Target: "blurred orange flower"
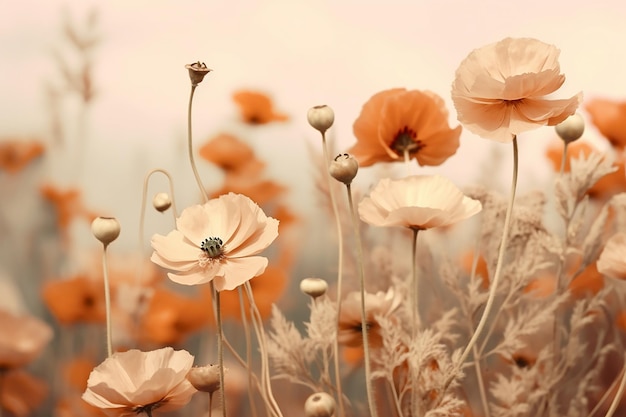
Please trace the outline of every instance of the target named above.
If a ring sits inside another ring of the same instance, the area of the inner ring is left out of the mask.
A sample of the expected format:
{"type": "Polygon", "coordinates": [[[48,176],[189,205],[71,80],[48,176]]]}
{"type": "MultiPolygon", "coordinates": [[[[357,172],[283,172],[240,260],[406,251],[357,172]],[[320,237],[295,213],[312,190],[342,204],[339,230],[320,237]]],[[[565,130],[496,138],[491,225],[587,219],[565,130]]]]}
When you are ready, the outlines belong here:
{"type": "Polygon", "coordinates": [[[82,201],[81,192],[77,189],[72,188],[64,190],[57,187],[51,184],[46,184],[41,187],[40,191],[43,198],[52,205],[56,212],[57,223],[59,228],[62,232],[66,232],[71,222],[77,218],[82,218],[89,222],[93,221],[98,215],[86,209],[82,201]]]}
{"type": "Polygon", "coordinates": [[[269,97],[261,92],[244,90],[240,90],[233,94],[233,99],[238,106],[243,120],[247,123],[252,124],[264,124],[276,121],[283,121],[288,120],[288,116],[282,113],[276,112],[273,107],[273,103],[269,97]]]}
{"type": "Polygon", "coordinates": [[[626,101],[614,101],[606,99],[596,98],[586,103],[585,108],[591,116],[591,121],[598,129],[603,136],[610,142],[612,146],[618,149],[624,149],[626,146],[626,101]]]}
{"type": "Polygon", "coordinates": [[[439,165],[455,153],[459,146],[460,126],[450,129],[448,122],[448,114],[443,100],[433,92],[414,90],[408,91],[402,87],[378,92],[365,103],[352,128],[358,142],[348,150],[358,161],[361,166],[369,166],[379,162],[402,161],[406,153],[409,158],[416,159],[419,165],[439,165]]]}
{"type": "Polygon", "coordinates": [[[225,172],[227,176],[244,176],[250,178],[258,175],[264,169],[265,164],[257,159],[252,148],[244,142],[229,134],[221,134],[206,142],[199,150],[199,155],[204,159],[220,168],[225,172]]]}
{"type": "Polygon", "coordinates": [[[33,140],[29,141],[17,140],[0,140],[0,171],[3,170],[11,174],[15,174],[25,168],[30,162],[44,153],[44,146],[38,142],[33,140]]]}
{"type": "Polygon", "coordinates": [[[452,87],[452,99],[458,114],[459,121],[469,130],[482,137],[506,143],[512,141],[515,135],[546,125],[553,126],[561,122],[574,113],[582,98],[582,94],[561,100],[551,100],[546,97],[559,89],[566,79],[561,73],[558,58],[560,52],[556,47],[531,38],[507,38],[500,41],[472,51],[463,61],[457,70],[452,87]]]}
{"type": "MultiPolygon", "coordinates": [[[[596,295],[604,286],[604,278],[598,271],[596,262],[589,265],[582,271],[572,279],[568,286],[569,291],[574,299],[580,299],[590,295],[596,295]]],[[[544,298],[553,294],[556,287],[556,276],[552,273],[545,273],[532,280],[524,290],[524,293],[531,294],[538,298],[544,298]]],[[[572,274],[576,272],[578,266],[575,262],[569,269],[572,274]]]]}
{"type": "MultiPolygon", "coordinates": [[[[626,192],[626,175],[624,161],[617,161],[613,163],[617,170],[602,177],[589,189],[588,193],[590,197],[604,202],[614,195],[622,192],[626,192]]],[[[568,145],[567,159],[565,165],[565,173],[570,171],[570,164],[573,159],[579,158],[581,154],[587,156],[594,152],[601,152],[588,143],[583,141],[576,141],[568,145]]],[[[546,150],[546,155],[557,173],[560,169],[564,145],[561,140],[553,142],[546,150]]]]}
{"type": "Polygon", "coordinates": [[[70,279],[49,280],[43,284],[42,295],[43,300],[49,310],[59,323],[66,325],[70,325],[80,323],[103,323],[105,319],[104,290],[102,282],[90,279],[83,275],[78,275],[70,279]]]}
{"type": "MultiPolygon", "coordinates": [[[[489,288],[489,275],[487,263],[485,259],[482,255],[478,255],[476,263],[475,277],[481,279],[481,286],[484,290],[489,288]]],[[[466,274],[471,275],[473,267],[475,255],[473,251],[467,251],[462,255],[461,260],[461,268],[466,274]]]]}
{"type": "Polygon", "coordinates": [[[44,382],[36,378],[21,370],[13,370],[0,374],[0,384],[2,388],[0,391],[0,407],[16,417],[26,417],[35,411],[44,401],[48,393],[48,387],[44,382]]]}
{"type": "Polygon", "coordinates": [[[198,297],[188,297],[163,287],[157,287],[147,306],[146,310],[140,320],[139,329],[139,338],[145,342],[158,345],[179,345],[194,332],[207,325],[213,316],[211,306],[198,297]]]}
{"type": "Polygon", "coordinates": [[[23,315],[15,315],[7,311],[0,311],[0,354],[0,378],[2,378],[2,371],[18,368],[27,365],[37,358],[54,335],[53,334],[51,327],[44,322],[33,316],[23,315]]]}
{"type": "Polygon", "coordinates": [[[286,187],[272,180],[268,179],[264,180],[252,177],[231,177],[226,180],[221,188],[210,193],[210,198],[215,198],[230,193],[241,194],[248,197],[259,205],[263,205],[280,196],[286,192],[286,187]]]}

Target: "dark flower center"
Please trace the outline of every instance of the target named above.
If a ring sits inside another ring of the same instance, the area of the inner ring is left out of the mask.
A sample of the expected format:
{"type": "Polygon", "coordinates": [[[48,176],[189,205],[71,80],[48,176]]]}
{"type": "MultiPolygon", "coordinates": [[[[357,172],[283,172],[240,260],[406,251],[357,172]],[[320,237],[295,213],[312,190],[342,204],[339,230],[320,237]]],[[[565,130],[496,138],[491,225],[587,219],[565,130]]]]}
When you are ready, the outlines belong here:
{"type": "Polygon", "coordinates": [[[219,238],[215,237],[211,237],[206,239],[201,243],[200,248],[208,257],[213,258],[217,258],[223,255],[224,250],[223,249],[223,241],[219,238]]]}
{"type": "Polygon", "coordinates": [[[394,139],[390,145],[390,148],[400,156],[403,156],[405,153],[412,154],[416,153],[422,149],[424,145],[421,141],[417,140],[417,136],[416,132],[409,128],[410,127],[405,126],[395,135],[394,139]]]}

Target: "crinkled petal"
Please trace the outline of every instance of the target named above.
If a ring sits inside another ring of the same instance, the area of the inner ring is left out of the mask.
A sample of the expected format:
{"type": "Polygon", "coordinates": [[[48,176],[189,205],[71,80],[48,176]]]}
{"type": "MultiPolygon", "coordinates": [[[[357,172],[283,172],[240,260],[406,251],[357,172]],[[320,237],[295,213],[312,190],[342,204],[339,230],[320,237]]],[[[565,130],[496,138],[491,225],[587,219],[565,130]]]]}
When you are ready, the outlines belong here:
{"type": "Polygon", "coordinates": [[[155,251],[153,255],[153,262],[157,263],[161,266],[172,269],[189,270],[195,266],[201,253],[200,247],[191,244],[179,230],[173,230],[168,235],[164,236],[156,234],[152,238],[151,244],[155,251]]]}
{"type": "Polygon", "coordinates": [[[215,278],[215,286],[218,291],[228,290],[232,290],[253,278],[263,273],[268,264],[267,258],[258,256],[250,256],[242,258],[230,259],[224,264],[224,275],[215,278]]]}

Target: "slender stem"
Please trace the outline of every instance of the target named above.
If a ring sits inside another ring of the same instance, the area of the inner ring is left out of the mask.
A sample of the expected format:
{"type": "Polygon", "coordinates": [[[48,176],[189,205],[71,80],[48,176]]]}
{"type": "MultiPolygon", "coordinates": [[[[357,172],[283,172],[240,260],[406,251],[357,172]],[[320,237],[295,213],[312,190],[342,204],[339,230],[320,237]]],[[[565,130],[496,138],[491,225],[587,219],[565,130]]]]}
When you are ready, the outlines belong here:
{"type": "Polygon", "coordinates": [[[368,338],[368,323],[365,305],[365,287],[362,244],[361,242],[359,222],[354,207],[351,186],[350,184],[346,184],[350,212],[354,234],[357,253],[357,260],[360,288],[361,327],[362,331],[364,353],[365,375],[365,379],[368,402],[371,416],[376,417],[378,414],[375,401],[371,375],[372,375],[371,367],[369,341],[368,338]]]}
{"type": "Polygon", "coordinates": [[[220,381],[220,404],[222,411],[222,416],[226,417],[226,410],[224,372],[223,338],[224,340],[221,312],[221,307],[220,292],[216,290],[213,281],[211,281],[211,291],[214,299],[216,323],[218,338],[217,350],[219,371],[220,371],[219,377],[220,381]]]}
{"type": "Polygon", "coordinates": [[[402,409],[399,398],[398,393],[393,380],[388,378],[387,381],[392,393],[393,404],[394,404],[397,417],[401,417],[403,416],[402,409]]]}
{"type": "Polygon", "coordinates": [[[564,174],[565,170],[566,163],[567,159],[568,143],[569,142],[564,142],[564,146],[562,156],[560,170],[560,174],[561,176],[564,174]]]}
{"type": "MultiPolygon", "coordinates": [[[[419,303],[419,282],[417,274],[417,242],[419,230],[418,228],[412,228],[413,233],[412,244],[412,248],[411,269],[412,273],[411,298],[411,311],[412,317],[411,332],[412,344],[416,339],[418,326],[420,328],[419,303]]],[[[412,415],[417,415],[417,411],[415,407],[417,407],[418,399],[417,389],[418,383],[418,377],[417,368],[411,371],[411,408],[412,415]]]]}
{"type": "Polygon", "coordinates": [[[200,188],[201,194],[205,203],[209,200],[207,192],[203,185],[201,180],[195,163],[193,154],[192,137],[192,108],[193,98],[196,87],[197,86],[192,84],[189,98],[187,123],[188,125],[188,153],[190,162],[195,179],[199,188],[200,188]]]}
{"type": "Polygon", "coordinates": [[[404,160],[404,164],[406,169],[406,173],[408,177],[410,174],[410,153],[408,147],[406,147],[403,152],[404,160]]]}
{"type": "MultiPolygon", "coordinates": [[[[5,372],[4,370],[0,370],[0,398],[4,397],[3,396],[4,380],[5,372]]],[[[3,411],[4,409],[1,403],[0,406],[0,417],[3,417],[3,411]]]]}
{"type": "Polygon", "coordinates": [[[107,339],[107,354],[109,358],[112,354],[112,334],[111,311],[110,288],[108,276],[108,269],[106,253],[107,253],[107,245],[104,245],[103,248],[102,258],[103,278],[104,285],[105,303],[106,325],[107,339]]]}
{"type": "MultiPolygon", "coordinates": [[[[342,287],[343,265],[343,237],[341,227],[341,222],[337,205],[333,190],[333,180],[328,170],[329,158],[325,134],[323,131],[322,138],[325,176],[327,180],[328,190],[334,217],[338,241],[337,295],[336,296],[337,309],[336,328],[339,329],[339,321],[341,313],[342,301],[342,287]]],[[[337,391],[337,401],[339,408],[339,417],[345,417],[345,404],[344,406],[339,360],[338,338],[334,337],[333,352],[335,372],[335,383],[337,391]]]]}
{"type": "Polygon", "coordinates": [[[247,321],[247,317],[244,304],[243,292],[241,286],[237,287],[239,299],[241,316],[245,338],[246,348],[246,361],[248,365],[247,369],[248,373],[248,395],[252,417],[256,417],[257,413],[253,397],[253,389],[254,385],[252,367],[252,350],[250,334],[250,328],[247,321]]]}
{"type": "Polygon", "coordinates": [[[605,415],[605,417],[612,417],[617,408],[620,403],[626,387],[626,354],[623,359],[624,363],[624,368],[622,371],[622,376],[620,384],[614,397],[609,409],[605,415]]]}
{"type": "Polygon", "coordinates": [[[209,393],[208,408],[208,417],[212,417],[212,406],[213,396],[213,392],[211,392],[209,393]]]}

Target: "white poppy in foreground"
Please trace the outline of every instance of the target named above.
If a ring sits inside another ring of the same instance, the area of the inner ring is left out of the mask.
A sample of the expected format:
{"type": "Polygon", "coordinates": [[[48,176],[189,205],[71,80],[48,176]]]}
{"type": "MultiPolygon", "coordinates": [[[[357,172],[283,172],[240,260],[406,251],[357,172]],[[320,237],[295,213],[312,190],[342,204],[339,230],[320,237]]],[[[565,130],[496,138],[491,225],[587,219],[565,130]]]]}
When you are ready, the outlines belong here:
{"type": "Polygon", "coordinates": [[[195,205],[185,209],[176,222],[177,228],[166,236],[154,235],[152,239],[153,254],[151,260],[158,265],[176,272],[167,274],[172,281],[186,285],[196,285],[214,281],[215,287],[218,291],[231,290],[264,272],[268,262],[267,258],[255,255],[267,248],[278,235],[278,220],[266,216],[260,207],[249,198],[240,194],[230,193],[213,199],[202,205],[195,205]]]}
{"type": "Polygon", "coordinates": [[[607,276],[618,279],[626,280],[626,233],[622,232],[614,235],[608,240],[597,262],[597,268],[600,273],[607,276]]]}
{"type": "Polygon", "coordinates": [[[386,178],[379,181],[368,197],[364,198],[359,204],[358,209],[361,219],[365,222],[375,226],[401,226],[419,230],[451,225],[474,215],[481,211],[482,207],[480,202],[466,196],[449,180],[440,176],[421,176],[417,175],[395,180],[386,178]]]}
{"type": "Polygon", "coordinates": [[[101,409],[110,416],[120,417],[129,416],[135,416],[140,413],[145,413],[151,417],[153,410],[164,411],[179,409],[188,403],[192,395],[197,391],[185,377],[193,364],[194,357],[185,350],[175,351],[171,346],[162,349],[146,352],[135,350],[130,350],[126,352],[116,352],[93,370],[89,377],[86,391],[82,395],[83,400],[92,405],[101,409]]]}

